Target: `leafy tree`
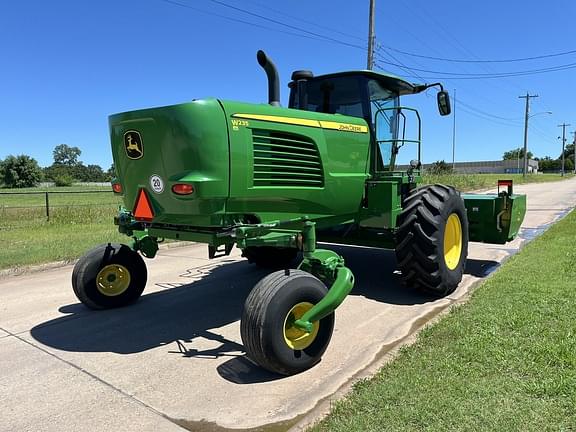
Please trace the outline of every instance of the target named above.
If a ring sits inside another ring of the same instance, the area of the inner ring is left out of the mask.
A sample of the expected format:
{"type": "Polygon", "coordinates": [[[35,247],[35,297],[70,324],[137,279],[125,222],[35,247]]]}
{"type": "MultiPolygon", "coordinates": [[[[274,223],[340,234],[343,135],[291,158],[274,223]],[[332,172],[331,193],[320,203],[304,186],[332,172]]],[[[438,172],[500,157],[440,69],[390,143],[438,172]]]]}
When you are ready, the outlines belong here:
{"type": "MultiPolygon", "coordinates": [[[[517,148],[512,150],[504,152],[502,159],[505,160],[517,160],[518,158],[523,159],[524,157],[524,149],[522,148],[517,148]]],[[[533,154],[531,151],[527,151],[528,159],[533,159],[533,154]]]]}
{"type": "MultiPolygon", "coordinates": [[[[564,153],[565,159],[568,160],[568,159],[574,162],[574,143],[573,143],[565,146],[564,153]]],[[[559,157],[561,160],[562,155],[561,153],[559,157]]]]}
{"type": "Polygon", "coordinates": [[[55,182],[56,178],[66,176],[72,177],[71,172],[71,166],[54,164],[50,166],[43,169],[46,180],[55,182]]]}
{"type": "Polygon", "coordinates": [[[21,155],[17,156],[9,155],[0,165],[0,179],[8,188],[19,188],[36,186],[42,180],[42,171],[36,160],[26,155],[21,155]]]}
{"type": "Polygon", "coordinates": [[[47,179],[56,183],[63,179],[67,182],[71,182],[75,181],[82,182],[104,182],[108,180],[100,165],[88,165],[86,166],[80,162],[76,165],[72,166],[67,165],[55,164],[51,165],[50,167],[44,168],[44,174],[47,179]]]}
{"type": "MultiPolygon", "coordinates": [[[[551,159],[551,157],[547,156],[543,158],[539,161],[539,171],[551,172],[560,172],[562,168],[562,155],[560,155],[558,159],[551,159]]],[[[574,171],[573,152],[570,158],[565,151],[564,172],[574,171]]]]}
{"type": "Polygon", "coordinates": [[[451,174],[453,171],[452,166],[448,164],[443,160],[442,160],[434,162],[428,169],[427,168],[428,173],[434,175],[451,174]]]}
{"type": "Polygon", "coordinates": [[[113,162],[111,166],[106,173],[106,181],[110,181],[114,178],[116,177],[116,176],[115,166],[113,162]]]}
{"type": "Polygon", "coordinates": [[[46,178],[58,184],[71,183],[74,181],[87,182],[102,182],[107,181],[107,176],[99,165],[91,164],[86,166],[78,159],[82,152],[78,147],[71,147],[65,144],[60,144],[54,148],[53,154],[54,158],[54,163],[49,167],[44,169],[46,178]]]}
{"type": "Polygon", "coordinates": [[[102,169],[99,165],[89,165],[85,166],[82,164],[77,165],[79,166],[74,167],[74,177],[83,182],[102,182],[106,181],[105,175],[102,169]]]}
{"type": "Polygon", "coordinates": [[[81,150],[77,147],[71,147],[65,144],[60,144],[55,147],[53,151],[54,164],[56,165],[75,166],[79,164],[78,158],[81,154],[81,150]]]}
{"type": "Polygon", "coordinates": [[[59,187],[72,186],[74,179],[68,174],[63,173],[65,174],[56,175],[53,180],[55,185],[55,186],[59,187]]]}
{"type": "Polygon", "coordinates": [[[539,160],[539,171],[560,171],[561,169],[561,160],[557,159],[552,159],[551,157],[547,156],[539,160]]]}

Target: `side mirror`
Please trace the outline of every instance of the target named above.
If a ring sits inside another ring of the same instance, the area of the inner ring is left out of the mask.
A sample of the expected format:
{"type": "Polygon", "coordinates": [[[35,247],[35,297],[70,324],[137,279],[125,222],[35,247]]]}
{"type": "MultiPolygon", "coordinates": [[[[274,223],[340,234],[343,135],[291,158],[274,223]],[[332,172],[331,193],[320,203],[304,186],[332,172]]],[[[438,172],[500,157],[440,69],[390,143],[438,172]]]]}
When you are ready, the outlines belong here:
{"type": "Polygon", "coordinates": [[[438,109],[441,116],[445,116],[450,114],[451,112],[451,107],[449,95],[447,91],[441,90],[443,91],[438,92],[437,95],[437,99],[438,109]]]}

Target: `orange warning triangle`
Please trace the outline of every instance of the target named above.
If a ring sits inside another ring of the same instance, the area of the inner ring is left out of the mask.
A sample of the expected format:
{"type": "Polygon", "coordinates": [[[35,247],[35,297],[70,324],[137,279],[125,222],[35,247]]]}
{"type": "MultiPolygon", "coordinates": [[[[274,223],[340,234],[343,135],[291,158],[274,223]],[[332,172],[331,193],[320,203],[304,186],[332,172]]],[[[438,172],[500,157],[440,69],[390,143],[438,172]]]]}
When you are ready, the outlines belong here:
{"type": "Polygon", "coordinates": [[[134,216],[136,220],[148,221],[152,221],[154,214],[151,204],[147,195],[144,190],[145,189],[141,189],[137,198],[134,212],[134,216]]]}

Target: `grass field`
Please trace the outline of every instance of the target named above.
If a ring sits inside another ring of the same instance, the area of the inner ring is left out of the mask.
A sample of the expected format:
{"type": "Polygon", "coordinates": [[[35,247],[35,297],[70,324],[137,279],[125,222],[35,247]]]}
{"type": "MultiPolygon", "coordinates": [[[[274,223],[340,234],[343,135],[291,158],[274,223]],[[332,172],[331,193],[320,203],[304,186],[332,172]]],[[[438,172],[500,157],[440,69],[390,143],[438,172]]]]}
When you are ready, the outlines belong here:
{"type": "Polygon", "coordinates": [[[425,184],[432,184],[437,183],[451,185],[462,191],[469,191],[490,188],[496,188],[498,179],[512,179],[515,184],[548,182],[559,181],[563,179],[573,178],[573,174],[568,174],[562,178],[559,174],[547,174],[529,175],[523,178],[522,174],[469,174],[465,175],[461,174],[451,174],[449,175],[425,175],[423,178],[425,184]]]}
{"type": "Polygon", "coordinates": [[[77,258],[96,245],[101,243],[118,241],[125,242],[130,241],[127,237],[118,233],[117,228],[113,223],[113,217],[117,212],[117,206],[112,207],[66,207],[53,210],[49,223],[42,217],[38,218],[39,209],[27,210],[21,210],[17,214],[0,211],[0,238],[2,245],[0,252],[0,269],[13,268],[39,263],[72,259],[77,258]]]}
{"type": "MultiPolygon", "coordinates": [[[[73,259],[79,257],[87,250],[100,243],[111,241],[129,241],[128,237],[118,234],[112,220],[121,201],[111,193],[110,187],[80,186],[58,188],[54,187],[12,190],[8,189],[0,189],[0,240],[3,246],[0,250],[0,269],[10,268],[46,262],[73,259]],[[45,194],[18,194],[14,192],[42,192],[49,191],[50,221],[45,221],[45,194]],[[103,193],[80,193],[88,190],[101,190],[103,193]]],[[[512,178],[518,183],[523,180],[521,175],[454,175],[452,176],[424,176],[424,183],[441,183],[454,185],[461,190],[470,190],[496,186],[498,178],[512,178]]],[[[528,181],[554,181],[562,179],[558,174],[552,175],[535,175],[526,177],[528,181]]]]}
{"type": "Polygon", "coordinates": [[[574,244],[576,229],[576,211],[572,213],[512,258],[491,278],[476,290],[468,303],[452,310],[450,314],[438,323],[422,331],[414,345],[401,350],[397,359],[385,366],[373,379],[360,382],[346,399],[335,404],[330,415],[311,430],[320,431],[576,431],[576,322],[574,318],[574,306],[576,302],[576,251],[574,244]]]}
{"type": "Polygon", "coordinates": [[[45,207],[45,192],[49,192],[49,201],[50,207],[57,206],[75,206],[98,205],[116,205],[119,201],[113,194],[110,186],[105,187],[85,186],[73,186],[69,187],[30,188],[14,189],[0,189],[0,208],[27,207],[45,207]],[[86,193],[87,189],[89,191],[98,191],[98,193],[86,193]]]}
{"type": "Polygon", "coordinates": [[[102,190],[104,193],[83,193],[87,187],[10,190],[1,189],[0,192],[37,192],[45,189],[51,192],[49,196],[50,208],[50,221],[46,220],[44,194],[32,194],[22,195],[13,193],[9,195],[0,194],[0,240],[2,244],[0,251],[0,269],[13,268],[33,264],[77,258],[93,246],[108,241],[128,241],[127,237],[119,234],[112,222],[121,201],[112,194],[109,187],[104,188],[92,187],[88,190],[102,190]],[[78,192],[80,193],[51,193],[55,191],[78,192]]]}

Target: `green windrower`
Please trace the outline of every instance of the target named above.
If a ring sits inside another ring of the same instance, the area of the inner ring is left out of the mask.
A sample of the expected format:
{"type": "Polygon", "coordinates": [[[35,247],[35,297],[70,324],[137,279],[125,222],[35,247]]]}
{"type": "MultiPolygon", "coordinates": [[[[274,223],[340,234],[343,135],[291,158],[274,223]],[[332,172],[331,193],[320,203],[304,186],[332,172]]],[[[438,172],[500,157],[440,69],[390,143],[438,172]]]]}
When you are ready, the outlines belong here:
{"type": "Polygon", "coordinates": [[[526,196],[513,193],[511,180],[498,182],[503,190],[491,195],[461,194],[452,187],[440,184],[421,187],[421,121],[419,112],[400,103],[400,98],[438,87],[437,102],[440,115],[450,115],[450,98],[440,83],[414,84],[389,74],[367,71],[349,71],[316,76],[310,71],[295,71],[292,75],[288,107],[281,107],[277,69],[264,52],[259,51],[256,58],[268,76],[268,104],[254,104],[216,99],[197,99],[183,104],[120,113],[109,117],[112,152],[118,178],[111,181],[114,192],[124,200],[115,221],[119,231],[131,239],[127,245],[106,243],[87,253],[76,265],[71,278],[75,294],[88,308],[101,309],[123,306],[136,301],[143,292],[148,275],[143,257],[153,259],[162,238],[207,243],[209,259],[229,254],[235,245],[251,263],[274,270],[256,285],[246,300],[241,320],[241,335],[248,358],[270,371],[287,375],[302,372],[319,362],[332,336],[335,310],[352,290],[355,278],[342,257],[330,249],[317,249],[317,242],[395,249],[401,279],[407,287],[440,296],[450,294],[462,279],[469,241],[503,244],[515,238],[526,211],[526,196]],[[397,167],[396,160],[401,150],[404,159],[413,158],[406,168],[397,167]]]}

